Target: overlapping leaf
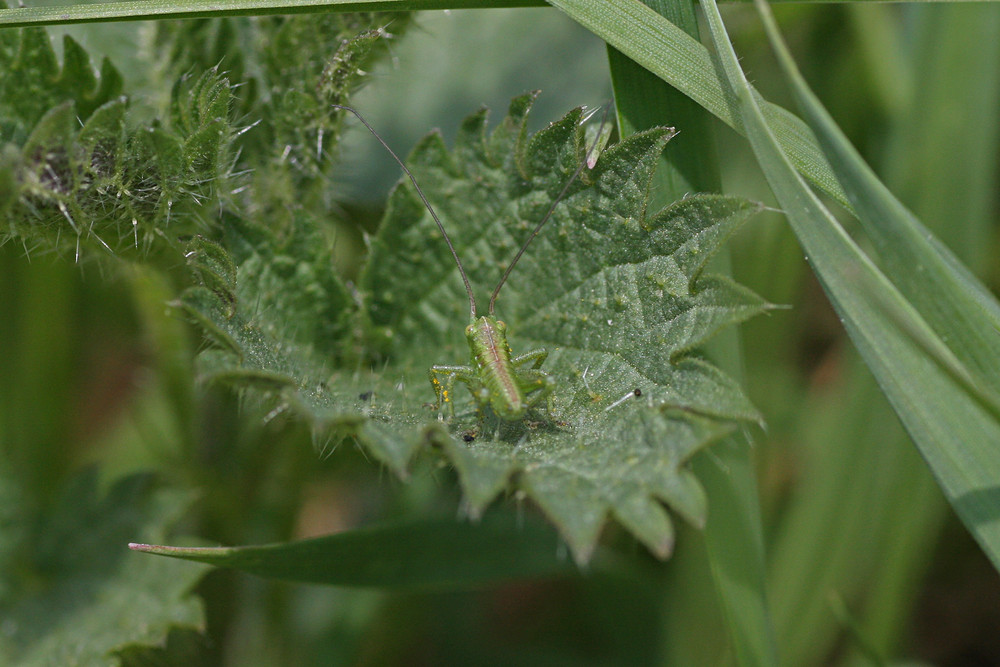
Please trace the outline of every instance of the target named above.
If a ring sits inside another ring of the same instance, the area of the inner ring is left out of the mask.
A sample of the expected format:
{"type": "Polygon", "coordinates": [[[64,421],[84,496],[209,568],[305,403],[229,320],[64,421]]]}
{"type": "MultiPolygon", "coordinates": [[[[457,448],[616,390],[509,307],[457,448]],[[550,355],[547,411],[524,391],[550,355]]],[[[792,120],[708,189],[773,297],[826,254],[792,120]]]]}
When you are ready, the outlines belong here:
{"type": "Polygon", "coordinates": [[[294,203],[306,184],[334,166],[328,155],[339,135],[339,118],[329,104],[341,102],[364,81],[359,73],[371,70],[377,60],[388,53],[388,43],[408,26],[409,16],[403,13],[347,13],[328,12],[310,16],[272,16],[253,19],[211,19],[183,22],[157,22],[151,55],[167,86],[187,72],[222,68],[230,80],[241,83],[234,100],[238,113],[255,118],[254,130],[241,142],[249,162],[259,169],[266,167],[284,172],[280,180],[268,170],[256,187],[266,186],[270,177],[284,188],[283,192],[272,191],[267,194],[294,203]],[[368,29],[372,25],[391,26],[391,33],[386,29],[368,29]]]}
{"type": "MultiPolygon", "coordinates": [[[[460,336],[468,317],[468,302],[456,269],[431,218],[408,185],[396,189],[358,285],[351,346],[381,360],[377,373],[335,368],[337,360],[328,356],[325,372],[303,338],[289,309],[255,309],[261,287],[258,272],[239,271],[238,288],[223,298],[207,290],[189,292],[182,306],[223,349],[207,355],[206,374],[248,386],[270,387],[280,405],[303,415],[326,434],[354,434],[370,451],[400,473],[424,444],[439,444],[457,470],[472,511],[479,512],[504,489],[523,489],[553,519],[581,561],[587,559],[607,518],[612,515],[659,555],[666,556],[672,544],[672,529],[663,502],[698,524],[705,516],[705,500],[699,484],[683,465],[694,452],[726,434],[736,422],[759,419],[735,383],[692,351],[720,329],[766,309],[764,301],[727,279],[702,274],[715,249],[759,206],[719,195],[690,197],[656,213],[645,210],[651,169],[671,132],[658,130],[634,136],[603,153],[596,167],[576,182],[515,270],[497,309],[510,322],[515,352],[543,346],[551,353],[544,367],[558,382],[553,416],[540,413],[520,424],[479,418],[470,402],[458,404],[458,414],[446,431],[424,404],[434,398],[425,376],[432,363],[463,363],[469,356],[460,336]]],[[[453,152],[434,134],[417,147],[409,163],[450,232],[475,286],[486,295],[534,224],[544,215],[584,155],[579,109],[535,135],[527,134],[525,118],[534,97],[524,96],[513,101],[510,116],[488,135],[484,111],[464,122],[453,152]]],[[[279,261],[302,266],[297,275],[319,275],[313,259],[287,256],[279,261]]],[[[347,309],[346,289],[334,301],[347,309]]]]}
{"type": "Polygon", "coordinates": [[[93,75],[87,55],[71,39],[64,44],[64,64],[60,70],[45,32],[30,29],[6,33],[0,44],[0,65],[6,68],[0,90],[0,184],[6,195],[0,208],[6,223],[1,240],[11,235],[21,237],[26,247],[75,248],[78,255],[82,245],[118,254],[139,250],[148,252],[198,228],[202,215],[214,206],[216,189],[224,185],[231,166],[229,148],[235,133],[230,116],[230,84],[215,70],[179,82],[172,94],[171,122],[143,127],[128,121],[128,99],[116,96],[121,88],[119,73],[105,61],[99,84],[93,75]]]}
{"type": "MultiPolygon", "coordinates": [[[[117,482],[105,495],[98,493],[96,471],[90,470],[70,484],[62,498],[42,520],[36,532],[11,544],[13,522],[5,525],[2,536],[5,569],[0,575],[0,615],[4,620],[4,632],[0,634],[0,663],[14,665],[116,665],[115,652],[163,643],[172,628],[200,629],[204,622],[202,607],[190,591],[205,569],[177,566],[167,561],[136,558],[123,547],[128,540],[142,534],[147,539],[164,540],[167,527],[190,505],[191,494],[159,489],[149,476],[134,476],[117,482]]],[[[0,494],[9,495],[10,481],[1,480],[0,494]]]]}
{"type": "MultiPolygon", "coordinates": [[[[76,41],[67,35],[63,40],[63,63],[60,67],[47,32],[39,27],[29,29],[0,31],[0,70],[4,75],[0,80],[0,140],[22,144],[39,118],[52,108],[68,100],[74,103],[80,120],[86,120],[96,108],[114,99],[122,89],[122,76],[107,58],[103,59],[99,78],[95,77],[89,56],[76,41]]],[[[0,9],[6,9],[6,2],[0,2],[0,9]]]]}

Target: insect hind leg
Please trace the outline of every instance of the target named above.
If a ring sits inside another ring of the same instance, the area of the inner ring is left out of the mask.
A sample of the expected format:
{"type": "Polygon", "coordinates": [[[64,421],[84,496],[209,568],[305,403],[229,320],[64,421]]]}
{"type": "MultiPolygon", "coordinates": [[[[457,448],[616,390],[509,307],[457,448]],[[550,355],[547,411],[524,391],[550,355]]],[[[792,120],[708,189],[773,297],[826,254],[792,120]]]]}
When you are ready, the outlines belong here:
{"type": "Polygon", "coordinates": [[[514,357],[511,360],[512,365],[516,367],[522,366],[530,361],[534,361],[531,367],[532,370],[539,369],[546,359],[549,353],[546,349],[536,349],[514,357]]]}

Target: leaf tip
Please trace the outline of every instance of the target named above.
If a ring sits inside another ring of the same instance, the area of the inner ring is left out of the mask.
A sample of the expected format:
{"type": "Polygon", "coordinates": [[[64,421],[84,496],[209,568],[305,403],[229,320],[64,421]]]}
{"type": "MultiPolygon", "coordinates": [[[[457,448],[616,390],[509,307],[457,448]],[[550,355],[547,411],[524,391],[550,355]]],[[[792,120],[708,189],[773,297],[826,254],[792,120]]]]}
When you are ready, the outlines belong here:
{"type": "MultiPolygon", "coordinates": [[[[652,550],[655,556],[661,560],[667,560],[673,553],[675,544],[675,540],[671,535],[670,537],[666,537],[653,546],[652,550]]],[[[699,526],[701,529],[703,526],[699,526]]]]}
{"type": "Polygon", "coordinates": [[[569,543],[571,553],[578,568],[584,570],[588,567],[596,549],[597,543],[594,541],[587,544],[581,544],[577,545],[569,543]]]}

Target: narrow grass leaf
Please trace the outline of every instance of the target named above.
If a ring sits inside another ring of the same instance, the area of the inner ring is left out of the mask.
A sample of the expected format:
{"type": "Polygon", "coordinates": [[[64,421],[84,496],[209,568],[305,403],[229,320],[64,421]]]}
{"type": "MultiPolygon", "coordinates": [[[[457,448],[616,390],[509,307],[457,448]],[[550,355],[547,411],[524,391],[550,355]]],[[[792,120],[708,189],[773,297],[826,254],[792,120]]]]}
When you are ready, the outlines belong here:
{"type": "Polygon", "coordinates": [[[16,27],[101,22],[253,15],[371,11],[439,10],[444,9],[533,7],[544,6],[543,0],[220,0],[188,0],[182,4],[169,0],[138,0],[130,2],[119,2],[43,7],[20,7],[0,12],[0,27],[16,27]]]}
{"type": "Polygon", "coordinates": [[[878,260],[894,284],[962,363],[984,379],[995,392],[1000,385],[1000,305],[987,288],[975,278],[954,254],[933,235],[881,182],[840,130],[802,78],[779,34],[767,4],[757,2],[758,7],[775,51],[798,102],[832,164],[865,230],[874,243],[878,260]]]}
{"type": "Polygon", "coordinates": [[[848,332],[928,462],[959,515],[996,564],[1000,565],[1000,518],[995,511],[1000,493],[1000,458],[995,448],[1000,441],[1000,426],[989,408],[969,392],[968,383],[957,381],[951,369],[960,364],[919,313],[859,249],[796,172],[774,136],[744,76],[727,37],[717,6],[710,1],[705,7],[722,68],[737,97],[751,144],[769,181],[809,259],[848,332]]]}
{"type": "MultiPolygon", "coordinates": [[[[887,190],[851,145],[804,81],[783,41],[766,3],[756,3],[782,67],[798,100],[846,190],[891,279],[899,291],[898,296],[874,288],[869,296],[900,335],[909,337],[951,382],[917,404],[907,399],[909,386],[887,394],[958,515],[996,565],[1000,568],[1000,518],[996,510],[1000,492],[1000,401],[996,400],[1000,385],[1000,303],[935,236],[887,190]],[[975,414],[982,423],[946,433],[929,421],[941,412],[975,414]],[[910,317],[910,304],[920,317],[910,317]],[[949,392],[956,404],[946,402],[949,392]],[[985,437],[968,437],[980,431],[985,437]]],[[[882,365],[898,365],[905,370],[904,358],[882,358],[882,365]]]]}
{"type": "MultiPolygon", "coordinates": [[[[727,86],[716,69],[705,46],[638,0],[550,0],[550,3],[614,47],[688,96],[736,131],[744,133],[743,119],[727,86]]],[[[751,87],[751,91],[781,145],[796,168],[818,187],[841,203],[847,204],[847,199],[808,127],[798,118],[786,110],[763,99],[751,87]]]]}
{"type": "Polygon", "coordinates": [[[509,513],[492,513],[475,523],[441,519],[363,528],[315,538],[269,545],[237,547],[198,548],[129,544],[133,550],[199,562],[281,580],[352,587],[457,588],[478,586],[512,579],[571,575],[578,571],[571,558],[560,548],[558,534],[536,517],[518,517],[509,513]]]}

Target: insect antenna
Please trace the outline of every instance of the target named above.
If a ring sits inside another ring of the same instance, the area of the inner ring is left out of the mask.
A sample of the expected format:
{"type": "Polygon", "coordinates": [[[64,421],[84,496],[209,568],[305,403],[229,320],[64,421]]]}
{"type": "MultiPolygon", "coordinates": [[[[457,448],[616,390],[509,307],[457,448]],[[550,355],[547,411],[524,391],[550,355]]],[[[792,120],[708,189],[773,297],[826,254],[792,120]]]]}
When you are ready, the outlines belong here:
{"type": "Polygon", "coordinates": [[[584,159],[571,176],[555,199],[546,213],[534,229],[508,266],[498,283],[491,296],[488,307],[488,314],[493,317],[495,304],[499,293],[512,271],[514,267],[538,233],[551,217],[556,207],[582,172],[585,166],[589,165],[591,155],[599,143],[607,120],[611,105],[610,100],[602,115],[602,119],[594,142],[588,149],[584,159]]]}
{"type": "MultiPolygon", "coordinates": [[[[461,274],[470,302],[470,320],[475,320],[477,313],[477,306],[471,285],[463,266],[449,236],[438,216],[424,194],[412,173],[404,163],[357,110],[347,106],[332,103],[332,108],[348,111],[358,118],[363,125],[369,130],[388,152],[409,178],[419,196],[434,220],[443,236],[461,274]]],[[[492,313],[492,301],[490,312],[492,313]]]]}

